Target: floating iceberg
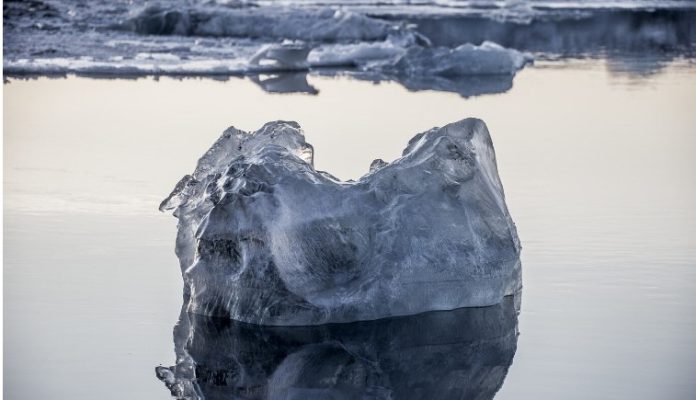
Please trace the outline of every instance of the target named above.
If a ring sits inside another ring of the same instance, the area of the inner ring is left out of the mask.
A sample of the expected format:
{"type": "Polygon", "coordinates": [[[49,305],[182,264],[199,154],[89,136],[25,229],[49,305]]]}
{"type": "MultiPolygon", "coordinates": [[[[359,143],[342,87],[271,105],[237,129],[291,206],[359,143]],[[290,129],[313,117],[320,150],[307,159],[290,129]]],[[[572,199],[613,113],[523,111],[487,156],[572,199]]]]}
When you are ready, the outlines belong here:
{"type": "Polygon", "coordinates": [[[519,308],[518,296],[509,296],[496,306],[479,308],[464,308],[446,312],[433,312],[412,316],[374,321],[306,327],[265,327],[189,314],[183,310],[174,331],[176,366],[156,368],[157,377],[165,384],[175,398],[190,400],[243,398],[266,399],[492,399],[502,385],[515,354],[518,334],[517,315],[519,308]]]}
{"type": "Polygon", "coordinates": [[[188,312],[266,325],[309,325],[374,319],[432,311],[497,304],[521,288],[520,245],[514,224],[506,207],[491,138],[483,121],[467,119],[414,136],[400,158],[389,164],[376,160],[370,172],[355,182],[344,182],[313,168],[313,151],[296,122],[273,121],[252,134],[230,127],[200,160],[193,174],[183,177],[159,209],[172,210],[179,221],[176,247],[189,299],[188,312]]]}
{"type": "Polygon", "coordinates": [[[493,42],[485,42],[478,46],[467,44],[461,45],[453,49],[447,48],[430,48],[414,46],[409,48],[407,53],[397,61],[394,67],[397,73],[414,76],[455,76],[478,75],[513,75],[528,63],[532,61],[532,56],[512,49],[507,49],[493,42]]]}
{"type": "Polygon", "coordinates": [[[364,71],[375,71],[398,77],[430,77],[441,76],[458,77],[476,75],[513,75],[527,64],[533,61],[533,57],[529,54],[506,48],[492,42],[485,42],[478,46],[468,43],[452,48],[430,46],[426,38],[410,32],[405,34],[391,35],[384,42],[363,43],[351,45],[319,47],[309,54],[311,65],[315,67],[338,66],[355,66],[364,71]]]}

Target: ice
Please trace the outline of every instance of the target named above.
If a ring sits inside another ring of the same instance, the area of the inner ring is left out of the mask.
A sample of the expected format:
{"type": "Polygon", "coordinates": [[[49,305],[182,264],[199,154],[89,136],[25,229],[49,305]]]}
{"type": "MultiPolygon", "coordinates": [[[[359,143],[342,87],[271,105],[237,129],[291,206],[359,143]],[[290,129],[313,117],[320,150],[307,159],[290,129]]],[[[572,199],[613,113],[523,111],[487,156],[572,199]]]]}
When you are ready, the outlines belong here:
{"type": "MultiPolygon", "coordinates": [[[[479,46],[468,44],[452,49],[441,47],[430,47],[426,39],[413,32],[407,32],[388,36],[386,41],[351,44],[331,44],[314,47],[304,42],[292,41],[263,45],[253,54],[238,52],[236,58],[180,57],[175,54],[151,52],[139,52],[130,59],[115,57],[108,60],[100,60],[90,57],[68,58],[44,58],[22,59],[5,62],[5,72],[19,74],[59,74],[67,72],[116,76],[121,75],[161,74],[176,75],[251,75],[262,73],[284,73],[302,71],[319,71],[327,69],[336,75],[335,67],[350,67],[356,71],[378,74],[380,78],[402,82],[408,87],[419,87],[460,92],[464,95],[487,93],[488,85],[481,90],[469,80],[458,78],[473,75],[513,75],[533,59],[531,55],[486,42],[479,46]],[[439,82],[443,77],[456,78],[439,82]]],[[[285,82],[279,90],[276,84],[260,85],[272,92],[287,92],[287,88],[295,87],[298,92],[317,93],[295,75],[291,77],[277,77],[285,82]]],[[[493,88],[511,87],[511,79],[500,77],[493,79],[493,88]]]]}
{"type": "Polygon", "coordinates": [[[210,76],[217,80],[227,76],[269,73],[276,75],[269,80],[253,78],[270,91],[316,93],[296,72],[306,71],[312,74],[353,76],[360,79],[397,81],[410,90],[445,90],[468,96],[503,92],[512,87],[512,75],[533,56],[545,61],[562,57],[606,57],[611,65],[625,65],[625,71],[646,69],[633,60],[647,56],[657,60],[650,68],[656,72],[677,58],[694,59],[696,4],[692,1],[621,0],[604,3],[593,1],[495,1],[473,2],[447,1],[391,1],[305,0],[276,2],[234,0],[224,1],[173,0],[165,2],[138,0],[119,2],[100,0],[78,3],[65,0],[34,0],[30,2],[9,2],[4,9],[3,68],[6,76],[79,74],[93,76],[126,77],[146,75],[210,76]],[[286,78],[278,75],[290,71],[294,76],[286,78]],[[493,49],[492,41],[503,47],[493,49]]]}
{"type": "Polygon", "coordinates": [[[507,297],[499,305],[482,308],[469,308],[375,321],[313,327],[264,327],[182,313],[174,331],[176,366],[156,368],[157,377],[165,384],[175,398],[190,400],[243,398],[274,399],[492,399],[502,385],[516,351],[518,331],[517,314],[519,307],[519,297],[507,297]]]}
{"type": "Polygon", "coordinates": [[[464,44],[453,49],[445,48],[410,47],[405,55],[399,59],[394,68],[398,73],[413,76],[457,76],[503,74],[512,75],[533,59],[531,56],[512,49],[507,49],[497,44],[490,42],[485,42],[479,46],[464,44]]]}
{"type": "Polygon", "coordinates": [[[580,57],[591,55],[598,56],[619,57],[623,54],[656,55],[666,56],[670,53],[692,53],[696,34],[690,27],[696,22],[696,14],[693,10],[685,9],[680,11],[660,9],[649,11],[625,10],[579,10],[557,11],[554,15],[530,20],[526,23],[502,22],[488,18],[480,18],[476,19],[453,16],[434,18],[416,15],[406,17],[406,21],[416,25],[418,32],[428,37],[435,46],[452,48],[467,43],[480,43],[484,41],[491,41],[506,47],[549,57],[567,56],[580,57]]]}
{"type": "Polygon", "coordinates": [[[336,41],[377,40],[384,39],[393,28],[393,24],[386,21],[339,9],[324,8],[320,9],[309,9],[276,7],[231,9],[221,8],[206,9],[197,7],[185,8],[162,8],[158,6],[151,6],[121,24],[122,28],[142,34],[209,36],[290,39],[310,41],[336,41]]]}
{"type": "MultiPolygon", "coordinates": [[[[107,76],[122,77],[148,75],[173,75],[196,76],[235,75],[242,74],[250,70],[248,63],[241,59],[212,59],[208,58],[198,59],[194,58],[184,59],[177,59],[173,57],[166,59],[154,57],[145,57],[140,53],[135,57],[129,59],[115,58],[104,60],[97,60],[90,57],[46,58],[21,59],[4,62],[4,73],[16,75],[52,75],[72,73],[96,76],[107,76]]],[[[262,71],[265,68],[257,68],[262,71]]]]}
{"type": "Polygon", "coordinates": [[[200,160],[193,174],[183,178],[159,209],[172,210],[179,220],[176,247],[189,300],[187,307],[189,312],[265,325],[309,325],[366,320],[438,310],[494,305],[521,288],[520,245],[514,224],[506,207],[502,185],[498,176],[493,146],[485,124],[478,119],[467,119],[414,136],[400,158],[389,163],[375,161],[366,175],[356,181],[342,182],[327,173],[313,169],[313,152],[297,122],[274,121],[251,133],[230,127],[200,160]]]}
{"type": "Polygon", "coordinates": [[[249,61],[250,69],[257,68],[266,68],[270,67],[276,70],[288,69],[289,70],[308,69],[309,65],[307,61],[307,57],[312,48],[302,43],[285,43],[280,46],[274,45],[267,45],[261,48],[249,61]]]}
{"type": "MultiPolygon", "coordinates": [[[[506,48],[492,42],[485,42],[480,45],[466,44],[453,48],[431,46],[427,38],[412,32],[404,32],[390,35],[386,41],[354,44],[320,46],[309,53],[309,65],[314,68],[348,66],[356,67],[359,71],[381,74],[382,77],[399,81],[419,80],[427,83],[438,77],[454,77],[458,78],[476,75],[513,75],[527,64],[533,62],[533,57],[529,54],[506,48]]],[[[449,82],[447,86],[456,87],[458,82],[449,82]]]]}
{"type": "Polygon", "coordinates": [[[405,55],[409,46],[415,45],[415,36],[410,34],[389,35],[386,40],[374,42],[366,42],[347,44],[338,44],[319,46],[312,51],[309,55],[309,63],[316,68],[327,67],[359,67],[363,69],[376,69],[395,62],[405,55]]]}
{"type": "Polygon", "coordinates": [[[452,49],[444,47],[431,46],[426,38],[410,32],[395,35],[390,35],[387,40],[380,42],[343,45],[321,46],[309,53],[309,64],[314,68],[349,66],[356,68],[348,74],[354,78],[375,81],[387,80],[396,81],[411,91],[426,90],[437,90],[454,92],[466,97],[490,93],[503,93],[511,88],[514,75],[528,64],[534,62],[531,54],[505,48],[495,43],[485,42],[480,45],[464,44],[452,49]]]}

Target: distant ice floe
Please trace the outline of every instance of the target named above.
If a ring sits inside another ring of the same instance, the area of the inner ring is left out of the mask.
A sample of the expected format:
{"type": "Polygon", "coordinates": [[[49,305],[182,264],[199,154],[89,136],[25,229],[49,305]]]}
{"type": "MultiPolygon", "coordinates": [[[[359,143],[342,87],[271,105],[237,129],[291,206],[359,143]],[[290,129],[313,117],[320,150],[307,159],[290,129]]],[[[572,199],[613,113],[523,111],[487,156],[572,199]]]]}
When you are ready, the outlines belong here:
{"type": "Polygon", "coordinates": [[[107,76],[155,74],[180,75],[252,75],[252,80],[270,92],[294,92],[317,93],[297,72],[320,71],[325,68],[335,75],[338,68],[349,69],[355,77],[364,79],[397,81],[412,90],[429,89],[453,91],[466,96],[503,91],[510,87],[514,74],[533,60],[532,55],[503,47],[491,42],[485,42],[478,46],[467,44],[451,48],[430,46],[426,38],[412,32],[390,34],[384,41],[349,44],[321,44],[314,48],[308,43],[287,40],[279,44],[267,44],[260,47],[256,52],[245,57],[228,59],[212,58],[184,58],[168,53],[139,53],[129,59],[119,57],[96,61],[93,57],[23,59],[5,62],[5,73],[28,74],[51,74],[72,73],[107,76]],[[277,76],[275,83],[265,82],[257,76],[262,73],[279,74],[293,73],[293,78],[277,76]],[[488,82],[484,85],[472,84],[475,80],[488,82]],[[279,80],[283,82],[283,88],[279,89],[279,80]]]}
{"type": "Polygon", "coordinates": [[[9,76],[79,74],[94,76],[179,75],[213,76],[293,73],[293,78],[253,79],[273,91],[287,92],[295,81],[300,92],[316,93],[296,74],[302,71],[317,74],[347,75],[360,79],[397,81],[411,90],[448,90],[466,96],[504,91],[511,87],[514,74],[534,59],[555,59],[562,57],[608,57],[616,61],[611,64],[631,64],[631,54],[650,54],[659,67],[676,57],[693,57],[696,40],[696,3],[678,0],[665,2],[622,0],[609,3],[535,0],[525,1],[400,1],[294,0],[281,2],[229,0],[210,1],[176,0],[165,2],[138,0],[119,2],[100,0],[78,3],[66,0],[35,0],[31,2],[10,2],[4,5],[4,73],[9,76]]]}
{"type": "MultiPolygon", "coordinates": [[[[242,38],[247,39],[275,39],[283,42],[256,45],[240,44],[236,52],[213,52],[196,42],[192,46],[183,41],[174,46],[165,45],[127,56],[113,56],[47,57],[40,55],[36,57],[7,60],[4,66],[8,73],[111,73],[180,74],[229,74],[266,71],[285,71],[343,67],[413,76],[422,75],[443,75],[452,76],[494,74],[513,74],[531,60],[531,56],[487,42],[479,46],[468,44],[454,48],[432,47],[429,39],[404,24],[374,18],[348,11],[330,9],[256,8],[215,8],[205,11],[199,8],[177,9],[150,6],[111,28],[129,31],[142,35],[242,38]]],[[[114,40],[106,44],[116,50],[134,42],[114,40]]]]}
{"type": "Polygon", "coordinates": [[[409,47],[405,55],[399,58],[393,67],[398,73],[413,76],[425,76],[429,75],[446,76],[489,75],[502,74],[513,75],[520,69],[533,60],[533,56],[511,49],[507,49],[493,42],[485,42],[479,46],[468,44],[461,45],[453,49],[439,47],[435,48],[419,47],[409,47]]]}

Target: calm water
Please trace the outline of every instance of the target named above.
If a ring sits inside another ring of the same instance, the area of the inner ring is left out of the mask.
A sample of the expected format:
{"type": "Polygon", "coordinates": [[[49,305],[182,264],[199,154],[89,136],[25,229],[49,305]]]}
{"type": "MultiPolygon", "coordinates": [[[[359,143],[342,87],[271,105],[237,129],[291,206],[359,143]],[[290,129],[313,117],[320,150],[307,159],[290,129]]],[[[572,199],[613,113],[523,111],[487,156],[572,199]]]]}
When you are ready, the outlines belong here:
{"type": "Polygon", "coordinates": [[[599,61],[573,61],[562,63],[540,63],[519,73],[510,92],[466,99],[450,92],[409,92],[393,82],[379,85],[347,79],[308,77],[319,95],[266,93],[249,80],[233,79],[226,81],[187,79],[94,80],[85,78],[16,80],[4,85],[4,292],[4,394],[7,399],[169,399],[169,392],[153,373],[156,365],[174,365],[172,329],[179,316],[182,284],[174,252],[175,218],[157,213],[159,202],[229,124],[252,131],[272,119],[298,120],[315,149],[315,165],[344,179],[361,176],[374,158],[395,159],[414,133],[473,115],[486,121],[491,131],[509,206],[523,243],[524,287],[516,354],[497,399],[692,399],[696,391],[696,311],[696,158],[696,66],[679,61],[662,68],[639,68],[599,61]]]}

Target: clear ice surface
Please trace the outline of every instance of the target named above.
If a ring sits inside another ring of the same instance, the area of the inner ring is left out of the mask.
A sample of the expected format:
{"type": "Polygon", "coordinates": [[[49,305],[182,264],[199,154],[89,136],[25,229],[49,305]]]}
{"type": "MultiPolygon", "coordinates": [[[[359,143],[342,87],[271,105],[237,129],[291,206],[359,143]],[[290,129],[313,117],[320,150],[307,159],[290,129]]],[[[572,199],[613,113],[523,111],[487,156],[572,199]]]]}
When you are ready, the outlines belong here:
{"type": "Polygon", "coordinates": [[[192,175],[185,175],[159,209],[172,210],[179,220],[176,246],[188,298],[188,312],[264,325],[309,325],[374,319],[440,310],[494,305],[521,288],[520,245],[514,224],[508,212],[497,168],[492,142],[484,122],[473,118],[457,122],[413,136],[400,158],[388,164],[380,160],[373,162],[369,172],[357,181],[342,182],[327,173],[313,169],[313,152],[297,122],[271,121],[255,132],[246,132],[230,127],[200,159],[192,175]]]}

